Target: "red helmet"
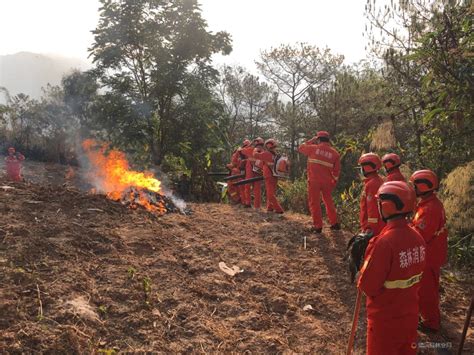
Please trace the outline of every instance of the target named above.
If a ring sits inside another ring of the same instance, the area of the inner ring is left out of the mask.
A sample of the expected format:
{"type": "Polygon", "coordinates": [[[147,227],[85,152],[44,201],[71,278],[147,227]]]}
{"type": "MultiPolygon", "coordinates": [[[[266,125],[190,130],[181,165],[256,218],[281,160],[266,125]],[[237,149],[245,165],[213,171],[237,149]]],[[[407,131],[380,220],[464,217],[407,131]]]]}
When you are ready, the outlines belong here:
{"type": "Polygon", "coordinates": [[[277,143],[275,139],[267,139],[264,144],[267,149],[277,148],[275,147],[277,147],[277,143]]]}
{"type": "Polygon", "coordinates": [[[242,147],[247,147],[251,145],[251,144],[250,140],[246,139],[243,141],[242,147]]]}
{"type": "Polygon", "coordinates": [[[430,170],[419,170],[413,173],[410,178],[410,182],[414,185],[416,192],[418,196],[422,195],[431,191],[437,190],[439,186],[439,182],[437,177],[435,173],[430,170]]]}
{"type": "Polygon", "coordinates": [[[382,164],[380,159],[378,155],[374,153],[368,153],[364,154],[359,158],[358,163],[361,167],[363,171],[364,175],[369,173],[378,171],[381,167],[382,164]]]}
{"type": "Polygon", "coordinates": [[[401,165],[401,161],[399,156],[397,154],[393,153],[388,153],[382,157],[382,161],[384,166],[387,171],[391,171],[390,170],[398,167],[401,165]]]}
{"type": "Polygon", "coordinates": [[[329,139],[329,133],[326,131],[318,131],[316,135],[316,138],[321,138],[321,137],[329,139]]]}
{"type": "Polygon", "coordinates": [[[254,139],[253,142],[254,146],[259,146],[259,145],[263,146],[265,142],[263,139],[264,138],[258,137],[254,139]]]}
{"type": "Polygon", "coordinates": [[[9,153],[15,153],[16,152],[14,147],[9,147],[8,150],[9,153]]]}
{"type": "Polygon", "coordinates": [[[410,213],[414,211],[416,204],[416,195],[413,188],[405,182],[401,181],[391,181],[383,184],[379,189],[376,196],[378,200],[379,207],[382,217],[386,220],[394,216],[410,213]]]}

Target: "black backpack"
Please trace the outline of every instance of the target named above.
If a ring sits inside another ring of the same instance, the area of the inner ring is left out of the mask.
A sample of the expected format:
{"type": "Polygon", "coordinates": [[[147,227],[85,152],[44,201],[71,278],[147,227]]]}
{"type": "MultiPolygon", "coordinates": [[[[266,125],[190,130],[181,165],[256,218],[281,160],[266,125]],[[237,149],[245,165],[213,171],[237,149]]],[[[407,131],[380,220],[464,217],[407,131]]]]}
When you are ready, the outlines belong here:
{"type": "Polygon", "coordinates": [[[359,272],[361,267],[364,260],[365,252],[367,248],[369,241],[373,236],[373,232],[365,233],[360,233],[355,235],[349,240],[346,251],[346,255],[344,259],[348,261],[349,270],[351,275],[351,283],[353,283],[355,279],[356,274],[359,272]]]}

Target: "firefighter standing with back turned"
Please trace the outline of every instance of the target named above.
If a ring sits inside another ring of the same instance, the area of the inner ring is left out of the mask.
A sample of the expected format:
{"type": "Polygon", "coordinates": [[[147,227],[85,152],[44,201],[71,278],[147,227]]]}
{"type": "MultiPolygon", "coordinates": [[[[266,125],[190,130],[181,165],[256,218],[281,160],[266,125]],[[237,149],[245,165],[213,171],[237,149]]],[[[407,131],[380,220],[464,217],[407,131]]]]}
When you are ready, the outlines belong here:
{"type": "MultiPolygon", "coordinates": [[[[245,158],[241,152],[241,146],[233,152],[231,159],[232,165],[233,166],[232,170],[231,175],[240,175],[244,172],[245,168],[245,158]]],[[[242,185],[234,188],[237,188],[240,203],[245,206],[245,192],[242,185]]],[[[250,141],[246,139],[243,143],[243,146],[250,145],[250,141]]],[[[234,183],[239,181],[242,179],[237,179],[232,182],[234,183]]]]}
{"type": "Polygon", "coordinates": [[[331,145],[329,141],[329,133],[325,131],[319,131],[315,137],[299,146],[298,151],[308,157],[307,162],[308,196],[308,204],[313,219],[314,231],[321,234],[323,225],[322,218],[322,214],[320,201],[322,196],[326,209],[329,221],[333,230],[339,230],[340,228],[338,221],[336,209],[331,195],[333,190],[337,183],[340,172],[340,155],[331,145]]]}
{"type": "MultiPolygon", "coordinates": [[[[254,151],[258,147],[262,148],[264,144],[264,139],[259,137],[254,139],[251,145],[244,147],[242,147],[241,152],[246,158],[245,175],[245,179],[247,179],[255,177],[260,176],[262,172],[257,160],[253,156],[254,151]]],[[[261,181],[258,181],[251,184],[244,184],[245,198],[245,204],[250,206],[251,202],[251,187],[254,195],[254,209],[260,209],[261,205],[261,181]]]]}
{"type": "Polygon", "coordinates": [[[427,260],[426,265],[421,282],[419,295],[420,299],[419,307],[422,320],[420,327],[423,330],[437,331],[440,327],[439,289],[440,269],[446,262],[447,258],[447,237],[448,233],[445,227],[446,220],[444,208],[442,203],[437,197],[435,192],[439,186],[438,178],[431,170],[421,170],[416,172],[411,176],[410,181],[414,186],[417,196],[419,200],[415,216],[413,220],[413,225],[422,236],[427,244],[427,260]]]}
{"type": "Polygon", "coordinates": [[[280,214],[284,213],[283,209],[280,205],[276,197],[276,193],[278,178],[274,176],[272,171],[274,162],[276,155],[277,142],[273,139],[269,139],[265,141],[264,147],[267,149],[263,150],[261,147],[257,147],[254,152],[254,158],[255,158],[264,162],[263,169],[263,173],[265,184],[267,203],[267,212],[274,212],[280,214]]]}
{"type": "Polygon", "coordinates": [[[414,228],[410,227],[407,218],[414,210],[416,202],[415,191],[405,182],[396,181],[383,184],[378,191],[377,198],[382,217],[387,223],[379,235],[371,239],[365,255],[365,260],[360,272],[358,286],[367,296],[366,306],[367,316],[367,355],[416,354],[416,349],[418,318],[418,292],[423,271],[425,267],[426,245],[422,237],[414,228]]]}
{"type": "Polygon", "coordinates": [[[382,178],[378,173],[378,171],[381,167],[382,163],[378,155],[374,153],[366,153],[361,156],[358,161],[364,178],[364,186],[360,201],[360,213],[359,217],[361,230],[363,232],[371,232],[375,236],[381,231],[385,224],[381,218],[379,212],[375,196],[378,190],[383,183],[384,182],[382,178]]]}
{"type": "MultiPolygon", "coordinates": [[[[231,177],[232,176],[241,174],[239,154],[238,150],[235,150],[231,156],[231,162],[225,166],[229,169],[231,177]]],[[[241,202],[241,190],[238,186],[234,186],[234,183],[239,180],[235,180],[233,181],[229,181],[228,186],[228,190],[231,202],[235,204],[241,202]]]]}

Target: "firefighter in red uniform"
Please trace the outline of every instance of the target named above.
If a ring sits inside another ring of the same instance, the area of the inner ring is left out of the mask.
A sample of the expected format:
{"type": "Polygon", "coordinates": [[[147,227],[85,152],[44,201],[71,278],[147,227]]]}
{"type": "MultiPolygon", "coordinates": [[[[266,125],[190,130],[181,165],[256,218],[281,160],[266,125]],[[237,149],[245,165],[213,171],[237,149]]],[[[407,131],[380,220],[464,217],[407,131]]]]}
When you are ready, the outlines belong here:
{"type": "Polygon", "coordinates": [[[371,231],[375,236],[381,231],[385,224],[381,218],[379,212],[375,196],[378,190],[383,183],[383,179],[378,175],[378,171],[381,167],[381,161],[378,155],[374,153],[366,153],[361,156],[358,161],[364,178],[364,186],[360,202],[360,214],[359,216],[361,231],[366,232],[371,231]]]}
{"type": "Polygon", "coordinates": [[[382,160],[385,170],[387,174],[386,179],[386,181],[406,181],[405,177],[404,177],[399,168],[401,164],[401,162],[400,158],[397,154],[393,153],[390,153],[383,156],[382,160]]]}
{"type": "Polygon", "coordinates": [[[8,155],[5,159],[6,168],[8,179],[13,181],[17,181],[17,182],[22,180],[21,173],[21,165],[25,158],[20,152],[16,153],[15,148],[11,147],[9,148],[8,149],[8,155]]]}
{"type": "Polygon", "coordinates": [[[367,355],[416,354],[416,349],[418,318],[418,294],[420,282],[425,265],[426,245],[422,237],[414,228],[410,227],[407,218],[414,210],[416,202],[415,191],[405,182],[396,181],[384,183],[378,191],[377,198],[382,217],[387,223],[380,234],[370,240],[368,246],[358,282],[358,286],[367,296],[366,306],[367,314],[367,355]]]}
{"type": "Polygon", "coordinates": [[[299,146],[298,151],[308,157],[307,162],[308,196],[308,202],[313,221],[314,229],[316,233],[321,233],[323,224],[320,200],[322,195],[323,201],[325,205],[329,221],[333,230],[339,230],[340,228],[338,221],[336,209],[331,195],[333,190],[337,183],[340,172],[340,154],[329,144],[329,133],[325,131],[319,131],[315,137],[299,146]]]}
{"type": "Polygon", "coordinates": [[[265,184],[267,203],[267,211],[281,214],[284,212],[276,197],[276,193],[278,178],[273,175],[273,166],[276,153],[277,142],[273,139],[269,139],[265,141],[264,147],[267,149],[265,150],[259,147],[256,148],[254,152],[254,158],[255,158],[264,162],[263,167],[263,173],[265,184]]]}
{"type": "MultiPolygon", "coordinates": [[[[228,182],[228,191],[231,202],[235,203],[235,204],[240,202],[240,196],[238,186],[234,186],[233,183],[234,183],[232,180],[228,182]]],[[[230,170],[230,175],[235,175],[240,172],[240,170],[236,169],[233,164],[234,163],[230,163],[225,166],[230,170]]]]}
{"type": "MultiPolygon", "coordinates": [[[[246,139],[243,142],[242,146],[238,149],[239,153],[240,162],[240,166],[244,174],[246,179],[247,171],[247,165],[250,164],[250,163],[246,154],[245,155],[245,150],[251,148],[249,149],[253,149],[252,145],[251,147],[252,142],[250,140],[246,139]]],[[[245,185],[239,187],[242,195],[242,204],[247,208],[251,207],[251,195],[250,188],[245,185]]]]}
{"type": "Polygon", "coordinates": [[[419,306],[422,320],[421,327],[436,331],[440,329],[439,287],[440,269],[446,262],[447,258],[447,237],[448,233],[445,225],[446,221],[444,208],[442,203],[436,195],[435,191],[439,188],[438,177],[431,170],[421,170],[416,172],[411,176],[410,181],[414,186],[419,200],[415,216],[413,220],[413,225],[416,229],[423,237],[427,245],[427,261],[421,282],[420,293],[419,291],[420,301],[419,306]]]}
{"type": "MultiPolygon", "coordinates": [[[[253,156],[256,147],[263,147],[265,141],[259,137],[253,140],[252,144],[245,147],[242,147],[241,152],[246,158],[245,175],[245,179],[261,176],[262,172],[260,168],[256,165],[257,161],[253,156]]],[[[245,196],[245,203],[250,206],[251,202],[251,189],[252,187],[254,198],[254,209],[260,209],[261,205],[261,181],[258,181],[251,184],[244,184],[245,196]]]]}
{"type": "MultiPolygon", "coordinates": [[[[233,168],[232,167],[231,175],[240,175],[244,173],[245,169],[245,165],[246,163],[245,158],[241,152],[241,147],[238,147],[233,153],[231,159],[232,164],[233,168]]],[[[236,187],[239,195],[239,200],[241,204],[245,206],[245,193],[244,188],[245,187],[241,186],[236,187]]],[[[242,179],[236,179],[232,181],[232,184],[241,180],[242,179]]],[[[245,140],[243,144],[247,143],[250,144],[250,140],[245,140]]]]}

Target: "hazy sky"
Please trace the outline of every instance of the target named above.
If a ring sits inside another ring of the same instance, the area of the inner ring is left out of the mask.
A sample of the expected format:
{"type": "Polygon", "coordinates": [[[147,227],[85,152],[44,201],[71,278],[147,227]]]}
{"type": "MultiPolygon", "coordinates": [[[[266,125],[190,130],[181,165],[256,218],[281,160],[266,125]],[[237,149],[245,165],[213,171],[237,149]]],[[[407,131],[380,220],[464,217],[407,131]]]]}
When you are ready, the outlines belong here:
{"type": "MultiPolygon", "coordinates": [[[[365,58],[364,48],[365,40],[362,36],[365,21],[363,15],[365,0],[200,0],[204,16],[207,20],[212,31],[226,30],[232,35],[234,51],[224,62],[231,63],[239,63],[246,66],[253,66],[253,61],[258,58],[259,51],[282,43],[307,42],[321,47],[328,46],[335,52],[344,55],[349,63],[365,58]]],[[[0,54],[10,54],[23,51],[57,54],[87,59],[87,48],[91,45],[93,38],[90,32],[97,25],[99,0],[0,0],[0,54]]],[[[216,58],[220,63],[223,59],[216,58]]]]}

